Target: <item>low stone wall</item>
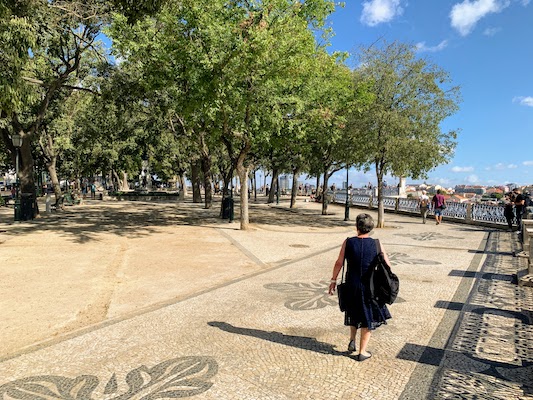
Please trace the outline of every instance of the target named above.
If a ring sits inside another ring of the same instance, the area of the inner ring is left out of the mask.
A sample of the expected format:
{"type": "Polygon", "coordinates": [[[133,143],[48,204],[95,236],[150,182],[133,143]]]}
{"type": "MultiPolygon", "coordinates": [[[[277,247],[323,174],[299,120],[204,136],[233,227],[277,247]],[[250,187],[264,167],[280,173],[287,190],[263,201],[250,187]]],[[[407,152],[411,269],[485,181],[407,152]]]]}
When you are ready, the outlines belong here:
{"type": "Polygon", "coordinates": [[[112,199],[115,199],[119,201],[125,200],[130,201],[135,201],[158,202],[175,202],[179,201],[179,194],[165,194],[149,193],[145,194],[141,193],[129,192],[127,193],[111,193],[107,196],[112,199]]]}

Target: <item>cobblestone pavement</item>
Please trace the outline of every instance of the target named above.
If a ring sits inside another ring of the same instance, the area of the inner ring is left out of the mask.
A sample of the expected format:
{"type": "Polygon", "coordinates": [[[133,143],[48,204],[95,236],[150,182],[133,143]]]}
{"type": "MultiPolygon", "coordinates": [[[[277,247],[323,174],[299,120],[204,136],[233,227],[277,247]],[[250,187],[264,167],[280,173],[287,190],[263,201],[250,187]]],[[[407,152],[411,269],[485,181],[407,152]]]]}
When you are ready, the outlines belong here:
{"type": "MultiPolygon", "coordinates": [[[[13,351],[0,359],[0,399],[368,399],[533,399],[532,288],[517,287],[514,276],[526,260],[513,256],[520,248],[513,233],[456,224],[422,224],[418,218],[386,214],[387,227],[371,233],[382,242],[401,281],[400,298],[390,308],[393,319],[373,333],[369,347],[374,357],[361,363],[346,351],[349,336],[335,298],[326,293],[331,270],[343,239],[354,234],[352,224],[343,223],[344,210],[331,205],[332,216],[319,216],[317,204],[301,203],[290,212],[283,202],[279,207],[251,206],[252,230],[243,233],[236,224],[221,224],[213,215],[187,219],[187,223],[177,224],[181,217],[164,205],[129,205],[138,210],[148,206],[153,226],[144,238],[120,236],[126,247],[113,250],[129,252],[132,240],[140,249],[172,233],[191,239],[182,251],[197,255],[205,262],[238,272],[221,279],[213,277],[211,286],[204,279],[205,273],[172,276],[179,294],[132,311],[122,312],[119,303],[113,306],[116,312],[103,320],[13,351]],[[211,252],[204,235],[220,246],[211,252]],[[163,233],[155,228],[170,219],[163,233]],[[187,292],[180,292],[182,284],[190,288],[187,292]]],[[[0,251],[6,243],[15,252],[19,238],[38,234],[50,220],[21,227],[1,226],[0,251]]],[[[115,218],[106,204],[90,206],[84,218],[115,218]]],[[[84,246],[103,246],[101,241],[85,232],[84,246]]],[[[84,221],[64,218],[71,235],[84,221]]],[[[164,245],[155,259],[163,263],[172,249],[164,245]]],[[[191,267],[176,260],[177,271],[191,267]]],[[[64,246],[73,246],[64,230],[64,246]]],[[[150,270],[154,266],[149,262],[136,266],[150,270]]],[[[189,206],[191,215],[204,212],[189,206]]],[[[108,240],[119,233],[107,233],[108,240]]],[[[359,211],[352,209],[352,218],[359,211]]]]}

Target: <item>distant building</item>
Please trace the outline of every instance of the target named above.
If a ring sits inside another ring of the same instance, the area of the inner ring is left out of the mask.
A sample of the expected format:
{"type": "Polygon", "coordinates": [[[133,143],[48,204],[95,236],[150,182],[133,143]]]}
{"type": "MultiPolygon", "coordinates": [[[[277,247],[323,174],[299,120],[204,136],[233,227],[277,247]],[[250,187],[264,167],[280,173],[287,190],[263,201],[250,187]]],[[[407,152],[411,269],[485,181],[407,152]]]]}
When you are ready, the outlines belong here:
{"type": "Polygon", "coordinates": [[[476,186],[470,185],[459,185],[455,186],[455,193],[460,194],[470,193],[474,193],[478,195],[482,195],[486,193],[486,188],[482,186],[474,185],[476,186]]]}
{"type": "Polygon", "coordinates": [[[456,194],[453,195],[449,197],[451,198],[449,200],[454,202],[461,203],[469,202],[469,198],[456,194]]]}

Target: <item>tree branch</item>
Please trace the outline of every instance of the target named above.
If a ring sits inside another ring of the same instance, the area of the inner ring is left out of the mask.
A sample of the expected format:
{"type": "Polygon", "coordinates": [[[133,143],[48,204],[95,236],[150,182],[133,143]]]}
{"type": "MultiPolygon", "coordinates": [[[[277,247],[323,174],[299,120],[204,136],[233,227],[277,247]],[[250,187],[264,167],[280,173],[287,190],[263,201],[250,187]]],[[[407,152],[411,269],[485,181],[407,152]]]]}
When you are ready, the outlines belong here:
{"type": "Polygon", "coordinates": [[[67,89],[85,91],[91,93],[97,96],[101,96],[101,93],[100,93],[88,88],[74,86],[68,85],[62,85],[62,88],[66,88],[67,89]]]}

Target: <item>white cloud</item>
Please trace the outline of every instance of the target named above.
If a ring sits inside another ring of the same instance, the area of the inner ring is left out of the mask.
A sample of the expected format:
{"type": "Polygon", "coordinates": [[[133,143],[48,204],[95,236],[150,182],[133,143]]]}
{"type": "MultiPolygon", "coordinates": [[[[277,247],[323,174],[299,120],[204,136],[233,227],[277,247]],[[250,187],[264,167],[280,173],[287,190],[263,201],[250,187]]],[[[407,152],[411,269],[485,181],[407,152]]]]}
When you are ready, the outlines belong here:
{"type": "Polygon", "coordinates": [[[372,0],[363,2],[363,11],[360,20],[364,25],[375,26],[381,23],[389,22],[395,17],[400,15],[404,12],[399,0],[372,0]]]}
{"type": "Polygon", "coordinates": [[[531,96],[524,97],[522,96],[518,96],[514,98],[513,97],[513,102],[521,104],[526,106],[533,107],[533,97],[531,96]]]}
{"type": "Polygon", "coordinates": [[[494,168],[498,170],[512,169],[516,169],[518,166],[515,164],[509,164],[499,163],[495,165],[494,168]]]}
{"type": "Polygon", "coordinates": [[[533,166],[533,161],[524,161],[523,164],[525,166],[533,166]]]}
{"type": "Polygon", "coordinates": [[[452,27],[459,31],[462,36],[466,36],[472,31],[479,20],[492,13],[498,13],[510,5],[510,0],[464,0],[463,2],[454,5],[450,13],[451,23],[452,27]]]}
{"type": "Polygon", "coordinates": [[[486,28],[483,33],[485,36],[489,36],[490,37],[494,36],[499,32],[501,31],[501,28],[497,27],[495,28],[486,28]]]}
{"type": "Polygon", "coordinates": [[[469,183],[474,184],[479,182],[479,178],[478,176],[473,174],[474,175],[470,175],[464,179],[466,180],[465,181],[469,183]]]}
{"type": "Polygon", "coordinates": [[[426,46],[426,42],[420,42],[416,44],[416,48],[418,52],[437,52],[442,50],[447,47],[448,43],[448,40],[442,40],[438,45],[434,46],[426,46]]]}
{"type": "Polygon", "coordinates": [[[523,6],[527,6],[530,2],[530,0],[521,0],[521,2],[523,6]]]}
{"type": "Polygon", "coordinates": [[[474,168],[472,167],[462,167],[456,166],[451,169],[454,172],[473,172],[474,170],[474,168]]]}
{"type": "Polygon", "coordinates": [[[433,181],[438,184],[443,186],[447,185],[451,182],[450,179],[444,178],[437,178],[433,181]]]}

